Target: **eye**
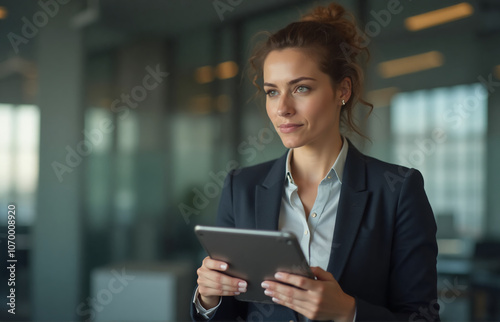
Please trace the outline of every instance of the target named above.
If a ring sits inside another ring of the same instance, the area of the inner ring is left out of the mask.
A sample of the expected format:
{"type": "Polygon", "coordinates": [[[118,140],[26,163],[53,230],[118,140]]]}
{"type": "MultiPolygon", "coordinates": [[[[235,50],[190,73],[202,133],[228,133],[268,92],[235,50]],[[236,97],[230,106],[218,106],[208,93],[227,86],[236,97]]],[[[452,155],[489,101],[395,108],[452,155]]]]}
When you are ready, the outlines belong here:
{"type": "Polygon", "coordinates": [[[275,90],[268,90],[267,92],[266,90],[266,95],[270,97],[276,96],[277,95],[277,91],[275,90]]]}
{"type": "Polygon", "coordinates": [[[298,86],[296,89],[296,92],[300,93],[304,93],[309,91],[310,89],[310,88],[300,85],[302,86],[298,86]]]}

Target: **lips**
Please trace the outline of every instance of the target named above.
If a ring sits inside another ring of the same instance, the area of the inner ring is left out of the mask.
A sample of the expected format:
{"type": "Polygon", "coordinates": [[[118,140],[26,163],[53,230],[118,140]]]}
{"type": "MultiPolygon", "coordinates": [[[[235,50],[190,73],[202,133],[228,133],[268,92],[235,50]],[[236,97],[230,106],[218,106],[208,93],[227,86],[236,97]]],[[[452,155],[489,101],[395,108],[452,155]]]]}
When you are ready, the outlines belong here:
{"type": "Polygon", "coordinates": [[[302,126],[303,126],[302,124],[288,123],[284,124],[282,124],[278,126],[279,130],[283,133],[291,133],[295,131],[301,127],[302,126]]]}

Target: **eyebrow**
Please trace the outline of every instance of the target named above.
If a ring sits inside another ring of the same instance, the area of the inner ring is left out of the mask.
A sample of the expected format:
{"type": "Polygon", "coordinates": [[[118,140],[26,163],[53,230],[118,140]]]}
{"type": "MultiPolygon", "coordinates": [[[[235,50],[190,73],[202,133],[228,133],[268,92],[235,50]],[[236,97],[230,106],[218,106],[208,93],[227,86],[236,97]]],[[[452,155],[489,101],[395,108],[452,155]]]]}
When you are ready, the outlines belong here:
{"type": "MultiPolygon", "coordinates": [[[[288,82],[287,84],[289,85],[293,85],[304,80],[309,80],[316,81],[316,79],[315,78],[307,77],[301,77],[294,79],[288,82]]],[[[263,85],[263,86],[274,87],[278,87],[274,84],[265,82],[263,85]]]]}

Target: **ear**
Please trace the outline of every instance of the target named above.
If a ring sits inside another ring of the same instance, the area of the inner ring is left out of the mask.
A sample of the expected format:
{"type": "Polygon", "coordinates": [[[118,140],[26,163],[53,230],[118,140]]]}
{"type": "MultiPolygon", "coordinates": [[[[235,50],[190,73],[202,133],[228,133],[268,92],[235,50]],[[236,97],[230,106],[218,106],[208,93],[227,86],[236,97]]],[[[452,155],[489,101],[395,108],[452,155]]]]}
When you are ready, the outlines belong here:
{"type": "Polygon", "coordinates": [[[347,104],[351,96],[352,92],[352,81],[350,77],[346,77],[338,84],[337,89],[337,95],[339,102],[342,102],[343,99],[347,104]]]}

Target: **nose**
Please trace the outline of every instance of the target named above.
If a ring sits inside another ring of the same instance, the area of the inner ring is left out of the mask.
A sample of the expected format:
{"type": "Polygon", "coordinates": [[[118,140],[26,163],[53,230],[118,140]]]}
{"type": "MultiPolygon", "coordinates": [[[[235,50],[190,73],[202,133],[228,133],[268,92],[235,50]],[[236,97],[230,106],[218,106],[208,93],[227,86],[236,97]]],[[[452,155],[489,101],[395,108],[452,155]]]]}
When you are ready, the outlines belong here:
{"type": "Polygon", "coordinates": [[[280,99],[279,99],[277,112],[278,116],[283,117],[287,117],[291,116],[295,114],[294,104],[293,103],[293,99],[288,95],[290,94],[284,94],[286,95],[281,95],[280,99]]]}

